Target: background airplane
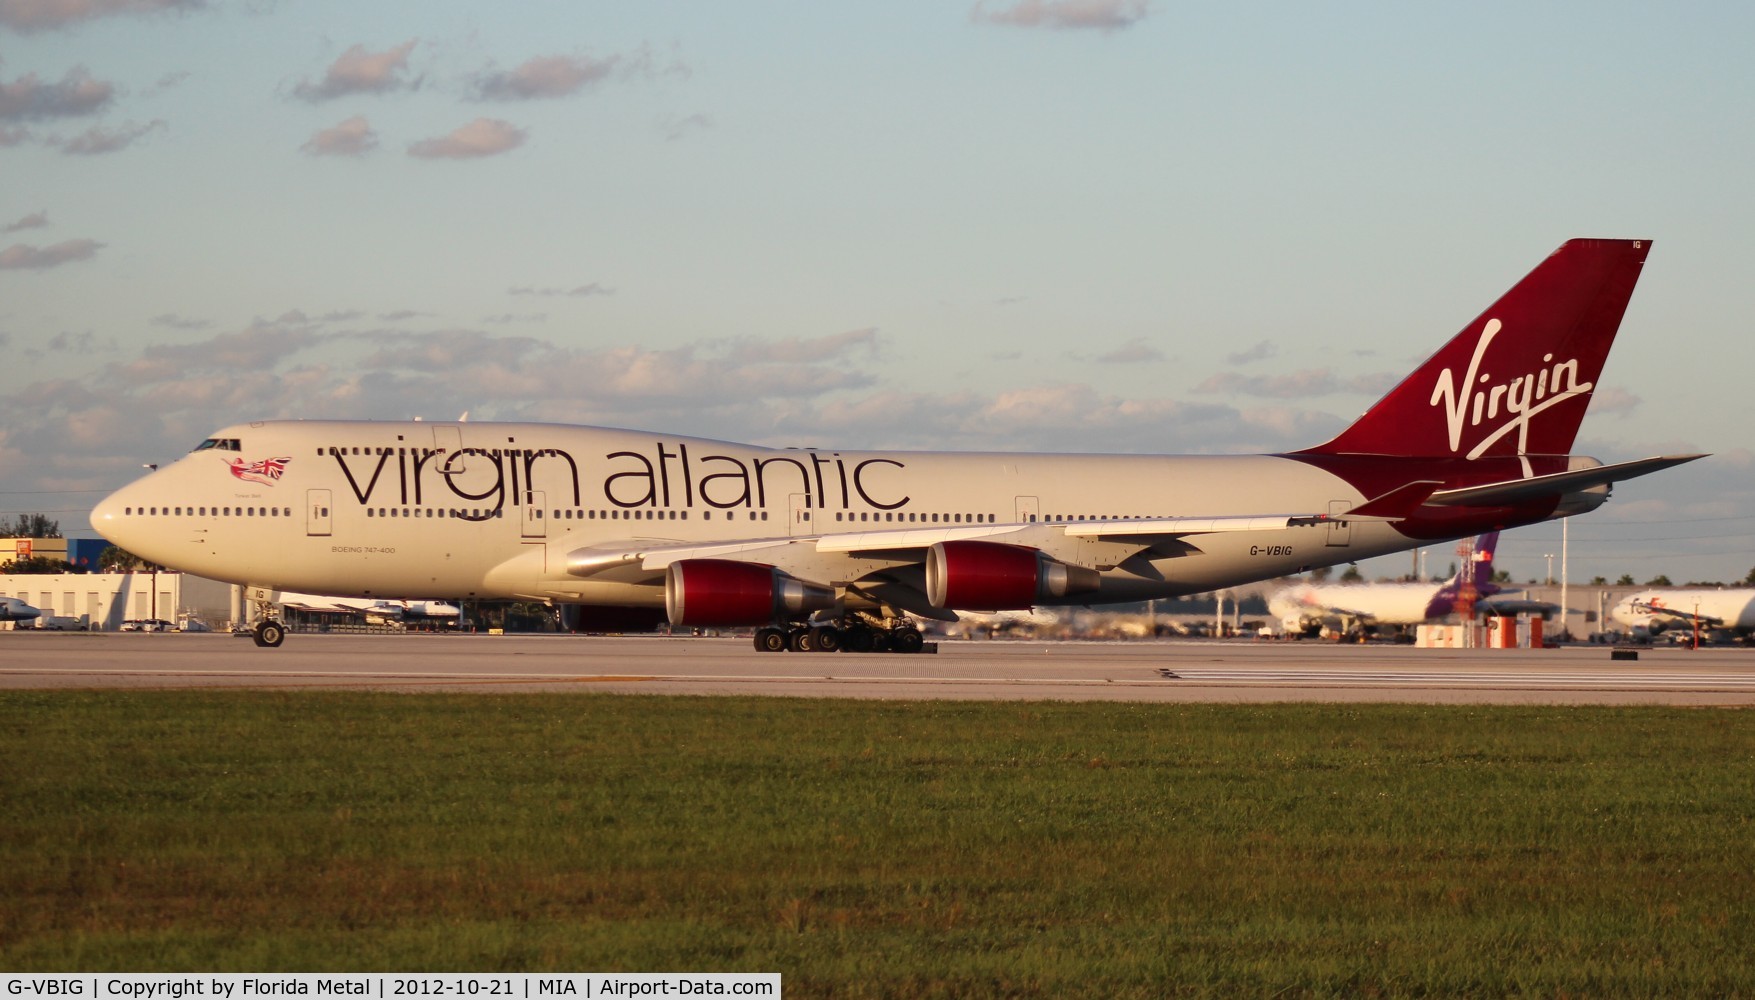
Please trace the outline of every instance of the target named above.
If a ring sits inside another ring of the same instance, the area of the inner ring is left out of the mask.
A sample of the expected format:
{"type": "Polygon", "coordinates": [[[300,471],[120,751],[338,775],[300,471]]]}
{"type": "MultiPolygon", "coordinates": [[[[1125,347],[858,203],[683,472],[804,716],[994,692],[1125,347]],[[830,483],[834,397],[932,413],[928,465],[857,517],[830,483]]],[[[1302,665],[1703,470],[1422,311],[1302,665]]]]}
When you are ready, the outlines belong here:
{"type": "Polygon", "coordinates": [[[413,618],[457,619],[462,611],[457,605],[438,600],[393,600],[341,597],[289,592],[276,592],[270,601],[281,606],[316,612],[355,612],[397,621],[413,618]]]}
{"type": "Polygon", "coordinates": [[[1451,578],[1439,584],[1425,582],[1332,584],[1304,582],[1277,588],[1267,595],[1269,609],[1288,633],[1312,633],[1326,626],[1348,634],[1376,626],[1407,627],[1456,615],[1466,583],[1473,586],[1475,615],[1547,614],[1557,609],[1557,605],[1502,597],[1506,590],[1493,581],[1493,560],[1500,532],[1492,531],[1478,537],[1469,560],[1451,578]]]}
{"type": "Polygon", "coordinates": [[[37,608],[29,605],[20,599],[11,597],[0,597],[0,622],[16,622],[29,621],[40,617],[41,611],[37,608]]]}
{"type": "Polygon", "coordinates": [[[1690,588],[1686,589],[1654,589],[1637,592],[1618,602],[1610,611],[1611,620],[1629,628],[1642,628],[1654,634],[1675,628],[1728,629],[1745,636],[1755,630],[1755,588],[1690,588]]]}

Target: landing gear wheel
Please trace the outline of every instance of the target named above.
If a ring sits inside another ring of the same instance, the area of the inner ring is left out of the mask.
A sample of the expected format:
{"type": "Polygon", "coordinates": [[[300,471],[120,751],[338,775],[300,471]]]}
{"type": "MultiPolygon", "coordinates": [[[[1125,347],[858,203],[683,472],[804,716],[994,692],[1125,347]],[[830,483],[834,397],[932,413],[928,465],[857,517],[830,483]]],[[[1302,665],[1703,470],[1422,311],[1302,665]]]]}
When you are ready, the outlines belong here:
{"type": "Polygon", "coordinates": [[[284,628],[280,623],[273,621],[263,621],[253,630],[253,642],[260,647],[279,647],[286,637],[284,628]]]}
{"type": "Polygon", "coordinates": [[[772,627],[762,627],[755,632],[754,641],[755,649],[762,652],[784,652],[788,646],[788,637],[786,631],[772,627]]]}
{"type": "Polygon", "coordinates": [[[897,653],[918,653],[922,650],[924,643],[923,635],[917,630],[912,628],[896,629],[892,636],[892,646],[897,653]]]}
{"type": "Polygon", "coordinates": [[[867,653],[873,651],[874,637],[872,632],[869,628],[855,625],[842,630],[841,652],[867,653]]]}
{"type": "Polygon", "coordinates": [[[791,651],[805,653],[817,651],[817,638],[814,629],[800,627],[792,630],[789,637],[788,647],[791,651]]]}
{"type": "Polygon", "coordinates": [[[841,631],[832,625],[813,630],[815,647],[816,651],[828,653],[836,652],[841,649],[843,639],[841,631]]]}

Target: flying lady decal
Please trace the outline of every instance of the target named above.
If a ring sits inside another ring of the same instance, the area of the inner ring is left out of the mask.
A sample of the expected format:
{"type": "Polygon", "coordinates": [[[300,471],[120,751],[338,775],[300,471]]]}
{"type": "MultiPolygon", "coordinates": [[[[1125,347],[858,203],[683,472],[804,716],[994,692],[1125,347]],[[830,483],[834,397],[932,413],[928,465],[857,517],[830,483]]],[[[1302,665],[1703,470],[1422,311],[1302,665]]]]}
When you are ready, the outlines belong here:
{"type": "Polygon", "coordinates": [[[270,486],[276,485],[290,462],[290,456],[247,462],[239,457],[228,462],[228,469],[235,478],[245,481],[270,486]]]}

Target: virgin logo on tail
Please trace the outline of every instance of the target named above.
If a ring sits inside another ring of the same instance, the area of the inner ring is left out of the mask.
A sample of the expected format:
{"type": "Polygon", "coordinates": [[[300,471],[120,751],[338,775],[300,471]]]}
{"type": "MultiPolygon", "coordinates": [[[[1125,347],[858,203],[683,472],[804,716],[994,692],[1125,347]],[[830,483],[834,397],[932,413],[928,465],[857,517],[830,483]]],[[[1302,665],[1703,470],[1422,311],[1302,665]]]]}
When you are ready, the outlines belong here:
{"type": "Polygon", "coordinates": [[[1526,453],[1531,418],[1551,407],[1573,397],[1590,393],[1595,383],[1578,381],[1579,362],[1576,357],[1553,363],[1553,354],[1543,354],[1542,369],[1493,384],[1493,374],[1479,371],[1487,349],[1503,326],[1497,318],[1488,320],[1478,338],[1466,375],[1459,386],[1450,367],[1443,368],[1435,382],[1429,405],[1444,407],[1452,454],[1461,449],[1463,429],[1489,423],[1490,431],[1466,454],[1469,459],[1479,458],[1490,446],[1515,429],[1518,433],[1518,453],[1526,453]],[[1495,428],[1490,424],[1503,415],[1505,421],[1495,428]]]}

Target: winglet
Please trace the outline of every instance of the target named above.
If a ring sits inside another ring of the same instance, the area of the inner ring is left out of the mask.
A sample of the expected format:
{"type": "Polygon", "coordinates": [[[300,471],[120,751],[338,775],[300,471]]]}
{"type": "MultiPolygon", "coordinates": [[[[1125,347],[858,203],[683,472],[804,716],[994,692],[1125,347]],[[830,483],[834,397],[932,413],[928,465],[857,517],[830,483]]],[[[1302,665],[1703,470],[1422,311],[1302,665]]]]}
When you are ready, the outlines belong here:
{"type": "Polygon", "coordinates": [[[1336,519],[1365,518],[1389,520],[1399,520],[1410,516],[1420,506],[1443,484],[1439,481],[1414,481],[1366,502],[1336,519]]]}

